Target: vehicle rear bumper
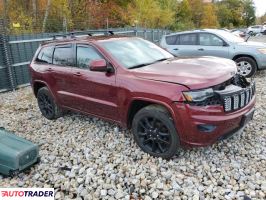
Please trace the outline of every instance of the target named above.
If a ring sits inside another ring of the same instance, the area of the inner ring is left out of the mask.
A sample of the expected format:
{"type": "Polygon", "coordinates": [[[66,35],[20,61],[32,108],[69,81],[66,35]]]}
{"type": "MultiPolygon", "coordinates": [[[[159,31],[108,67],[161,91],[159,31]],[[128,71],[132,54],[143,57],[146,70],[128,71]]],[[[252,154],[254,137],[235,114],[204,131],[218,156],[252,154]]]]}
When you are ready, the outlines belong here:
{"type": "Polygon", "coordinates": [[[181,145],[185,147],[193,147],[197,146],[199,147],[212,145],[214,143],[218,141],[226,138],[237,132],[245,127],[249,120],[246,116],[251,117],[253,116],[255,103],[255,95],[250,102],[244,107],[239,110],[233,112],[225,113],[222,106],[204,106],[206,107],[193,106],[183,103],[175,103],[175,110],[176,118],[175,122],[180,139],[181,145]],[[212,127],[207,131],[202,131],[202,126],[212,127]]]}

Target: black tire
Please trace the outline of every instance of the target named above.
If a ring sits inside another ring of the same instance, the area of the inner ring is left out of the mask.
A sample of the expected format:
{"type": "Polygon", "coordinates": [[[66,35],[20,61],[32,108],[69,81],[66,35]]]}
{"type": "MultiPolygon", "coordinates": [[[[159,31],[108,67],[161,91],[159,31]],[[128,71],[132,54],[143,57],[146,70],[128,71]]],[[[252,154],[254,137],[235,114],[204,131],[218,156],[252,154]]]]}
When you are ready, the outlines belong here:
{"type": "Polygon", "coordinates": [[[42,88],[38,90],[37,97],[38,105],[41,112],[44,117],[50,120],[56,119],[60,117],[62,114],[61,110],[57,104],[55,102],[48,88],[46,87],[42,87],[42,88]]]}
{"type": "Polygon", "coordinates": [[[132,124],[132,129],[135,141],[142,150],[147,153],[155,157],[161,157],[165,159],[169,159],[175,155],[180,147],[179,138],[177,132],[170,114],[164,107],[157,105],[152,105],[145,107],[138,111],[134,117],[132,124]]]}
{"type": "Polygon", "coordinates": [[[237,65],[238,69],[238,73],[248,78],[249,78],[255,75],[255,74],[257,70],[257,65],[256,61],[252,58],[248,57],[239,57],[241,58],[237,58],[235,61],[237,65]],[[248,66],[244,66],[244,68],[250,69],[245,71],[244,69],[241,69],[241,66],[243,63],[247,65],[248,66]]]}

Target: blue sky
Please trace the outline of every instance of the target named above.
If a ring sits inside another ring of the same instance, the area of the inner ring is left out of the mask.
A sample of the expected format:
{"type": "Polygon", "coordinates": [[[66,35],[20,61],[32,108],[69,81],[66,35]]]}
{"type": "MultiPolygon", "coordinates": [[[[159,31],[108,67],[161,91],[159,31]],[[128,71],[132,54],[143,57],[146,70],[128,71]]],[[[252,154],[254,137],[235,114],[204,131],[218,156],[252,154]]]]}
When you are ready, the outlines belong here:
{"type": "Polygon", "coordinates": [[[261,16],[265,14],[266,12],[266,0],[253,0],[255,4],[256,8],[256,16],[261,16]]]}

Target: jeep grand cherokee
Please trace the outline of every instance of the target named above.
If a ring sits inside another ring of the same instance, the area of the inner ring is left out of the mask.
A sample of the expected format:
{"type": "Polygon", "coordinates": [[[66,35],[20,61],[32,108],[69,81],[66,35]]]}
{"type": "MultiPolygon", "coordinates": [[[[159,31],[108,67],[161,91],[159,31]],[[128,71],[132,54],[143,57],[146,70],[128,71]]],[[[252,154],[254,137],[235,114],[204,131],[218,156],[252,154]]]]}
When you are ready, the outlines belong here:
{"type": "Polygon", "coordinates": [[[255,83],[246,79],[240,75],[236,75],[236,64],[232,61],[227,59],[211,57],[185,58],[176,58],[156,45],[143,39],[135,37],[113,36],[94,36],[88,37],[61,39],[46,43],[40,46],[30,65],[30,70],[32,78],[31,84],[41,112],[48,119],[55,119],[61,116],[63,110],[71,110],[103,118],[117,123],[124,127],[131,128],[136,142],[142,150],[153,156],[159,156],[165,158],[170,158],[183,146],[204,146],[209,145],[234,133],[243,128],[248,121],[253,118],[255,99],[255,83]]]}

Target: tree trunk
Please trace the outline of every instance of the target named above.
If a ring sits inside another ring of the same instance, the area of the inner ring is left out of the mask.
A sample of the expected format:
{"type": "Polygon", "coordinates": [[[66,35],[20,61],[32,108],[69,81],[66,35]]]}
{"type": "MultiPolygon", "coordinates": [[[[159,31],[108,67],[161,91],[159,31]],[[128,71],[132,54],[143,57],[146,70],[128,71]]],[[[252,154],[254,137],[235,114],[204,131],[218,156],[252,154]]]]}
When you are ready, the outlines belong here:
{"type": "Polygon", "coordinates": [[[47,4],[44,18],[42,28],[42,32],[45,32],[46,25],[49,14],[51,4],[51,0],[47,0],[47,4]]]}
{"type": "Polygon", "coordinates": [[[34,26],[36,26],[37,18],[37,0],[32,0],[32,4],[33,14],[33,18],[34,26]]]}

